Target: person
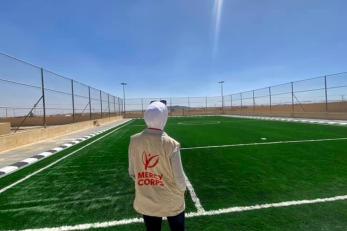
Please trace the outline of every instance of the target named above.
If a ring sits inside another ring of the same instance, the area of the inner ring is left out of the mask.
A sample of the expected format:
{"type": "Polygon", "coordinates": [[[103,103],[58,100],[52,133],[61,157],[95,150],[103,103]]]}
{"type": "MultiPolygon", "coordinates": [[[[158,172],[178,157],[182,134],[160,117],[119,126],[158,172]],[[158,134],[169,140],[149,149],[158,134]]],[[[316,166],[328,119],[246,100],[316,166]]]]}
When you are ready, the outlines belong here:
{"type": "Polygon", "coordinates": [[[129,174],[135,183],[135,197],[133,206],[136,211],[143,216],[144,221],[147,231],[160,231],[163,217],[167,218],[171,231],[185,231],[185,202],[184,198],[186,187],[185,178],[185,174],[182,166],[180,154],[180,144],[164,132],[164,129],[168,119],[168,109],[164,102],[155,101],[150,104],[144,114],[144,119],[147,127],[143,132],[133,135],[130,140],[129,151],[129,174]]]}

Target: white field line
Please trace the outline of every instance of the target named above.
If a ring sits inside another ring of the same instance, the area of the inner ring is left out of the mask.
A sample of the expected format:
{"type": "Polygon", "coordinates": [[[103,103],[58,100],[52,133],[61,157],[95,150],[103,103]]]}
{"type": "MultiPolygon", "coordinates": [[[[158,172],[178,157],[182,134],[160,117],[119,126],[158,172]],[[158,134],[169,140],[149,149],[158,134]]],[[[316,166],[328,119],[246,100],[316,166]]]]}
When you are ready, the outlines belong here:
{"type": "Polygon", "coordinates": [[[176,124],[181,125],[185,125],[192,126],[199,125],[197,126],[202,125],[212,125],[219,124],[222,122],[220,121],[201,121],[199,122],[179,122],[176,124]]]}
{"type": "Polygon", "coordinates": [[[65,226],[50,228],[27,229],[20,231],[65,231],[84,230],[102,228],[114,227],[124,225],[139,223],[143,223],[143,219],[141,218],[132,218],[130,219],[121,219],[123,220],[104,222],[87,224],[83,224],[71,226],[65,226]]]}
{"type": "Polygon", "coordinates": [[[197,212],[205,212],[205,210],[202,206],[200,200],[197,196],[193,187],[187,176],[185,174],[185,181],[189,192],[192,200],[193,201],[195,206],[197,210],[197,212]]]}
{"type": "Polygon", "coordinates": [[[205,146],[201,146],[193,147],[181,148],[181,150],[203,149],[218,148],[234,147],[245,146],[267,145],[275,144],[279,144],[298,143],[306,143],[315,142],[334,141],[347,140],[347,137],[343,137],[345,138],[332,138],[318,139],[298,140],[277,141],[271,142],[257,142],[253,143],[233,144],[225,145],[205,146]]]}
{"type": "Polygon", "coordinates": [[[109,132],[93,141],[89,143],[74,151],[69,154],[62,157],[48,165],[34,172],[15,182],[5,187],[0,190],[0,194],[1,194],[15,186],[19,184],[37,174],[51,167],[65,159],[74,154],[91,145],[109,135],[117,131],[123,127],[127,125],[125,124],[130,121],[128,120],[120,124],[119,125],[117,128],[109,132]]]}
{"type": "MultiPolygon", "coordinates": [[[[214,216],[224,214],[245,212],[248,211],[258,210],[272,208],[276,208],[296,206],[303,205],[313,204],[324,203],[347,200],[347,195],[341,195],[343,196],[338,196],[326,198],[319,198],[310,200],[306,200],[288,201],[276,203],[264,204],[249,206],[232,207],[228,208],[199,212],[195,212],[187,213],[185,217],[189,218],[207,216],[214,216]]],[[[83,224],[71,226],[65,226],[49,228],[27,229],[20,231],[64,231],[81,230],[85,230],[99,228],[106,228],[137,223],[143,223],[143,218],[132,218],[130,219],[126,219],[104,222],[97,223],[83,224]]]]}
{"type": "Polygon", "coordinates": [[[233,207],[215,210],[206,211],[202,213],[188,213],[187,216],[188,217],[211,216],[224,214],[231,213],[243,212],[262,209],[275,208],[286,207],[304,205],[310,204],[325,203],[330,202],[347,200],[347,195],[341,195],[343,196],[338,196],[326,198],[320,198],[309,200],[305,200],[289,201],[274,203],[255,205],[249,206],[245,206],[233,207]]]}

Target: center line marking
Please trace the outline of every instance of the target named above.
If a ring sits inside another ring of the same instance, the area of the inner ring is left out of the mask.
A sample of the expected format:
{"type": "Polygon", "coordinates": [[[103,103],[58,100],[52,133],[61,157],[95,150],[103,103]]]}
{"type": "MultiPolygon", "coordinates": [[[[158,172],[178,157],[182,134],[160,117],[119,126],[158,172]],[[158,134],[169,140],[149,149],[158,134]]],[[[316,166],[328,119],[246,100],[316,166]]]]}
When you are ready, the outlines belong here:
{"type": "Polygon", "coordinates": [[[302,143],[317,142],[332,141],[347,140],[347,138],[345,137],[343,138],[332,138],[318,139],[298,140],[277,141],[271,142],[257,142],[253,143],[233,144],[224,145],[206,146],[201,146],[193,147],[181,148],[181,150],[186,150],[201,149],[220,148],[232,147],[247,146],[266,145],[274,144],[278,144],[297,143],[302,143]]]}

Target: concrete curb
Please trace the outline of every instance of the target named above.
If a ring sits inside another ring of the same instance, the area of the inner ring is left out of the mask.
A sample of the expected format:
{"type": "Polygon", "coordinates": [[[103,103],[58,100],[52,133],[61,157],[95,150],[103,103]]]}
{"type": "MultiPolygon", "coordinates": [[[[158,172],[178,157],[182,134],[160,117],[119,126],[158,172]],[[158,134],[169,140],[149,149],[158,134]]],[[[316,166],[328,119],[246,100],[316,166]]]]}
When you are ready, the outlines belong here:
{"type": "Polygon", "coordinates": [[[31,157],[27,158],[23,160],[7,166],[0,168],[0,178],[1,178],[15,172],[20,169],[24,168],[37,162],[48,157],[58,153],[64,150],[82,142],[90,139],[96,136],[115,128],[120,126],[130,121],[131,120],[126,120],[116,125],[106,129],[104,129],[100,131],[91,133],[91,134],[78,138],[54,148],[44,152],[36,154],[31,157]]]}
{"type": "Polygon", "coordinates": [[[256,116],[248,116],[228,115],[224,115],[224,117],[239,118],[253,119],[262,120],[280,121],[289,122],[293,122],[306,123],[315,124],[332,125],[336,125],[347,126],[347,121],[338,121],[330,120],[312,119],[308,119],[294,118],[280,117],[276,117],[256,116]]]}

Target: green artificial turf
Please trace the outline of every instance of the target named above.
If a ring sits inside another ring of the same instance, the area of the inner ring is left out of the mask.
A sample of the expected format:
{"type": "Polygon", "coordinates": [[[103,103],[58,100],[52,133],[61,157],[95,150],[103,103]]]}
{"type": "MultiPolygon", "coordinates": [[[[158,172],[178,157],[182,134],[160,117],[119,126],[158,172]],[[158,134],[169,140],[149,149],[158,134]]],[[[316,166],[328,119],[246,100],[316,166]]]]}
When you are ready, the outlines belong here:
{"type": "MultiPolygon", "coordinates": [[[[347,226],[347,204],[346,200],[341,202],[329,203],[299,206],[283,208],[278,208],[268,209],[238,213],[226,214],[215,216],[205,216],[186,219],[186,231],[201,231],[228,231],[232,230],[243,231],[296,231],[300,230],[307,231],[345,231],[347,226]]],[[[93,231],[97,230],[108,231],[114,230],[121,231],[139,231],[144,230],[144,224],[131,224],[133,225],[120,226],[104,229],[92,229],[93,231]]],[[[167,222],[163,222],[163,231],[169,231],[167,222]]]]}
{"type": "Polygon", "coordinates": [[[252,205],[262,203],[272,203],[293,200],[312,199],[322,197],[333,197],[339,195],[345,195],[347,191],[347,176],[346,172],[347,160],[347,141],[330,141],[322,143],[282,144],[263,146],[240,147],[183,151],[183,159],[186,171],[202,203],[206,209],[215,209],[227,207],[252,205]]]}
{"type": "MultiPolygon", "coordinates": [[[[347,140],[281,144],[204,149],[182,150],[182,158],[185,170],[203,206],[207,210],[294,200],[313,199],[321,197],[330,197],[347,194],[347,140]]],[[[44,171],[19,184],[0,195],[0,230],[50,227],[117,220],[138,217],[132,207],[134,192],[133,183],[127,172],[127,151],[130,135],[140,131],[145,128],[143,120],[136,120],[44,171]]],[[[170,118],[166,129],[169,134],[180,142],[183,147],[189,147],[234,144],[347,137],[347,127],[285,122],[218,117],[184,117],[180,118],[170,118]]],[[[330,203],[271,209],[206,217],[191,218],[186,221],[188,230],[322,230],[347,230],[346,201],[339,201],[330,203]]],[[[6,177],[0,179],[0,189],[85,145],[101,136],[99,135],[6,177]]],[[[104,230],[143,230],[143,223],[116,227],[104,230]]],[[[187,211],[195,211],[194,204],[187,194],[187,211]]]]}

